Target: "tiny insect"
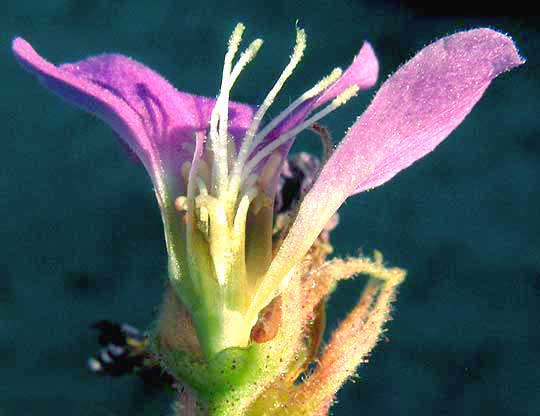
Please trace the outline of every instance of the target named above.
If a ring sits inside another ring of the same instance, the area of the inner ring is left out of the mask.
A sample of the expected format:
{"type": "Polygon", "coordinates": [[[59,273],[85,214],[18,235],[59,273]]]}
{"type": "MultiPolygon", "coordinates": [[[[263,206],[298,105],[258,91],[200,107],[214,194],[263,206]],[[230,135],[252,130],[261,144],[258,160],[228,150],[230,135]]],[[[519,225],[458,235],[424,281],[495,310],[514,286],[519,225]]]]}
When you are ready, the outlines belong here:
{"type": "Polygon", "coordinates": [[[148,339],[146,335],[133,326],[124,323],[120,324],[107,320],[102,320],[93,324],[91,328],[99,330],[98,342],[103,348],[95,355],[89,358],[87,364],[89,369],[97,374],[116,377],[131,374],[135,374],[141,378],[146,388],[153,390],[169,387],[173,387],[173,379],[159,364],[148,349],[148,339]]]}

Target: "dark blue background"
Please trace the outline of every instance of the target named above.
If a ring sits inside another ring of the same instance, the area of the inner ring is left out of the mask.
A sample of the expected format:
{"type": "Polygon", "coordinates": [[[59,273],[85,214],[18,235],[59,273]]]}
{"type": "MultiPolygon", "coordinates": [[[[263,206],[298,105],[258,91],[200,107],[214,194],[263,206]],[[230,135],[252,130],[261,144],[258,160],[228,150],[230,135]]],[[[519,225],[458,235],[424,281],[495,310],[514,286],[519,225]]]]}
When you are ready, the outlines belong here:
{"type": "MultiPolygon", "coordinates": [[[[71,414],[93,416],[164,414],[170,404],[168,395],[146,395],[136,378],[109,379],[94,377],[85,367],[86,357],[97,349],[95,335],[87,327],[96,319],[113,318],[145,328],[153,319],[163,289],[166,260],[158,208],[146,173],[127,159],[108,127],[53,97],[17,66],[8,50],[12,36],[22,35],[53,62],[71,61],[108,50],[128,54],[160,72],[181,90],[207,95],[217,94],[226,39],[237,20],[247,24],[247,38],[261,36],[266,42],[258,59],[243,75],[233,95],[239,101],[259,103],[285,63],[293,43],[295,19],[308,31],[308,49],[304,61],[280,100],[287,103],[336,65],[347,66],[365,38],[371,41],[380,59],[382,80],[427,43],[450,32],[487,25],[512,34],[528,64],[497,79],[466,121],[434,152],[384,186],[348,201],[341,211],[341,227],[333,234],[337,256],[382,249],[388,263],[409,269],[387,334],[391,342],[380,344],[369,363],[359,370],[359,379],[341,390],[333,414],[424,415],[531,415],[540,413],[540,338],[538,334],[540,311],[540,157],[538,43],[537,21],[530,17],[481,17],[500,10],[476,10],[471,3],[453,3],[441,12],[461,16],[438,18],[432,3],[335,1],[218,2],[66,0],[38,1],[6,0],[0,20],[1,122],[3,127],[1,159],[0,342],[0,416],[71,414]]],[[[330,329],[356,301],[363,282],[346,282],[330,302],[330,329]]],[[[325,121],[339,138],[373,95],[370,91],[325,121]]],[[[525,12],[513,3],[509,12],[525,12]]]]}

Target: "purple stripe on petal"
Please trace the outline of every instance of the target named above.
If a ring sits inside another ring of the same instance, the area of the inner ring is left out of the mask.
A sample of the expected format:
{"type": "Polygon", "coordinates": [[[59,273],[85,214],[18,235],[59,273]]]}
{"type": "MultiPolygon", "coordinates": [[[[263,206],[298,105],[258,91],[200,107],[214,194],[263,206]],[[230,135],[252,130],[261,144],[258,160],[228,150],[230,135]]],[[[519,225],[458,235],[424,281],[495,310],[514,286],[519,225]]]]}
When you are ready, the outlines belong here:
{"type": "MultiPolygon", "coordinates": [[[[141,117],[145,125],[146,130],[163,158],[171,158],[171,154],[181,152],[182,142],[188,142],[192,148],[194,144],[194,131],[206,131],[215,100],[186,93],[177,90],[167,81],[157,73],[130,58],[116,54],[106,54],[87,59],[77,63],[62,65],[61,68],[105,86],[120,95],[141,117]]],[[[236,103],[230,103],[229,128],[231,135],[243,134],[251,122],[253,111],[252,106],[236,103]]],[[[188,152],[187,158],[181,158],[190,161],[192,153],[188,152]]]]}
{"type": "Polygon", "coordinates": [[[347,197],[355,193],[380,185],[432,150],[458,126],[480,98],[487,87],[496,76],[523,63],[511,38],[490,29],[477,29],[459,33],[442,39],[426,47],[385,82],[366,111],[355,123],[323,169],[315,184],[302,203],[297,217],[268,272],[268,279],[286,275],[289,268],[303,257],[327,222],[347,197]]]}
{"type": "MultiPolygon", "coordinates": [[[[130,58],[116,54],[105,54],[88,58],[78,62],[56,66],[46,61],[36,53],[29,43],[19,37],[13,41],[13,52],[24,68],[38,77],[45,86],[70,102],[98,116],[106,122],[119,134],[123,141],[144,163],[153,179],[157,175],[164,176],[169,191],[178,194],[184,191],[179,172],[184,161],[191,161],[194,147],[194,134],[198,131],[206,131],[212,109],[215,104],[214,99],[192,95],[178,91],[162,77],[150,69],[130,58]]],[[[229,129],[232,136],[242,136],[251,122],[253,111],[252,107],[237,103],[230,103],[229,129]]]]}
{"type": "Polygon", "coordinates": [[[20,38],[15,38],[12,47],[14,54],[23,67],[32,74],[37,76],[45,86],[70,102],[100,117],[110,125],[139,157],[144,157],[144,151],[148,148],[149,144],[140,119],[130,106],[123,99],[95,84],[64,71],[46,61],[37,54],[28,42],[20,38]]]}

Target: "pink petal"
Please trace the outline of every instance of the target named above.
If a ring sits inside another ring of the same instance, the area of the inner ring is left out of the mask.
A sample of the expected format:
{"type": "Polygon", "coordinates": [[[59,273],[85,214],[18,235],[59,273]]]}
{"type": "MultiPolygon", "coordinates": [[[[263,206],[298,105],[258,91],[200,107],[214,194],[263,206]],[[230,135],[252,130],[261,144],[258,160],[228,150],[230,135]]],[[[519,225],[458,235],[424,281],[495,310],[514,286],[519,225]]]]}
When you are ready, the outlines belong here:
{"type": "Polygon", "coordinates": [[[523,63],[511,39],[505,35],[489,29],[479,29],[459,33],[442,39],[426,47],[385,82],[366,111],[355,123],[323,169],[318,179],[302,203],[296,219],[268,272],[269,276],[284,276],[292,264],[302,258],[327,222],[347,197],[355,193],[380,185],[432,150],[458,126],[480,98],[487,87],[496,76],[523,63]]]}
{"type": "MultiPolygon", "coordinates": [[[[184,161],[191,160],[195,144],[194,132],[207,129],[211,111],[215,103],[214,99],[192,95],[178,91],[157,73],[130,58],[116,54],[105,54],[57,67],[40,57],[26,41],[17,37],[13,42],[13,51],[23,67],[40,79],[44,85],[70,102],[98,116],[108,123],[145,164],[152,177],[157,174],[166,176],[175,193],[181,192],[181,184],[177,181],[179,169],[184,161]]],[[[229,122],[231,135],[243,135],[250,123],[253,111],[251,107],[231,102],[229,122]]]]}
{"type": "Polygon", "coordinates": [[[61,70],[38,55],[28,42],[21,38],[14,38],[12,45],[13,51],[17,59],[26,70],[39,77],[43,84],[67,100],[99,116],[109,123],[122,138],[132,145],[132,149],[141,157],[141,150],[150,147],[141,120],[129,105],[121,97],[117,96],[97,85],[61,70]]]}
{"type": "Polygon", "coordinates": [[[490,29],[476,29],[446,37],[426,47],[385,82],[366,111],[351,128],[329,162],[320,178],[322,187],[339,171],[341,183],[347,183],[347,189],[343,189],[342,197],[381,185],[402,170],[431,151],[459,125],[481,97],[492,80],[498,75],[523,63],[511,39],[504,35],[490,29]]]}
{"type": "Polygon", "coordinates": [[[374,50],[369,42],[364,42],[363,46],[351,64],[338,80],[318,97],[316,102],[316,106],[320,106],[336,97],[352,85],[357,85],[361,90],[365,90],[374,86],[378,79],[379,65],[374,50]]]}

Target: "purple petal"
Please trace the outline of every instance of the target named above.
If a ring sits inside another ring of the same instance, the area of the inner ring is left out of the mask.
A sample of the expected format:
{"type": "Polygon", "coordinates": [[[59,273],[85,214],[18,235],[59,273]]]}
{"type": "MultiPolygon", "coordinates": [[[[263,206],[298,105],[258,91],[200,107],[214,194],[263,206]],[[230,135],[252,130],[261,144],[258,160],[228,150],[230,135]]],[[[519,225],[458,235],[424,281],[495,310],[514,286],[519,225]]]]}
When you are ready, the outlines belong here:
{"type": "Polygon", "coordinates": [[[355,123],[323,169],[318,179],[302,203],[296,219],[268,272],[270,280],[273,276],[285,275],[291,264],[303,257],[326,223],[347,197],[355,193],[380,185],[432,150],[458,126],[480,98],[489,84],[497,75],[523,63],[511,39],[504,35],[489,29],[478,29],[459,33],[442,39],[426,47],[385,82],[366,111],[355,123]]]}
{"type": "MultiPolygon", "coordinates": [[[[27,42],[17,37],[13,42],[13,51],[23,67],[33,74],[39,77],[44,85],[70,102],[100,117],[114,129],[128,146],[143,161],[152,177],[157,174],[167,176],[176,192],[180,192],[181,185],[176,180],[183,161],[191,160],[195,144],[194,133],[201,130],[206,130],[212,109],[215,103],[214,99],[196,96],[178,91],[162,77],[143,65],[127,57],[116,54],[105,54],[57,67],[40,57],[27,42]]],[[[234,135],[242,135],[249,125],[253,111],[251,107],[242,104],[230,103],[230,132],[234,135]]]]}
{"type": "Polygon", "coordinates": [[[385,82],[366,111],[351,128],[321,175],[321,186],[339,172],[339,182],[348,184],[342,197],[381,185],[402,170],[431,151],[459,125],[481,97],[492,80],[498,75],[523,63],[511,39],[504,35],[490,29],[476,29],[446,37],[426,47],[385,82]]]}
{"type": "Polygon", "coordinates": [[[378,79],[379,65],[374,50],[369,42],[364,42],[363,46],[351,64],[338,80],[318,97],[315,105],[319,106],[333,99],[343,92],[352,85],[357,85],[361,90],[365,90],[374,86],[378,79]]]}
{"type": "Polygon", "coordinates": [[[12,44],[14,54],[23,67],[32,74],[38,76],[43,84],[67,100],[101,117],[112,126],[115,130],[130,146],[140,157],[141,151],[149,146],[142,121],[129,105],[121,98],[93,83],[61,70],[38,55],[28,42],[21,38],[15,38],[12,44]]]}

